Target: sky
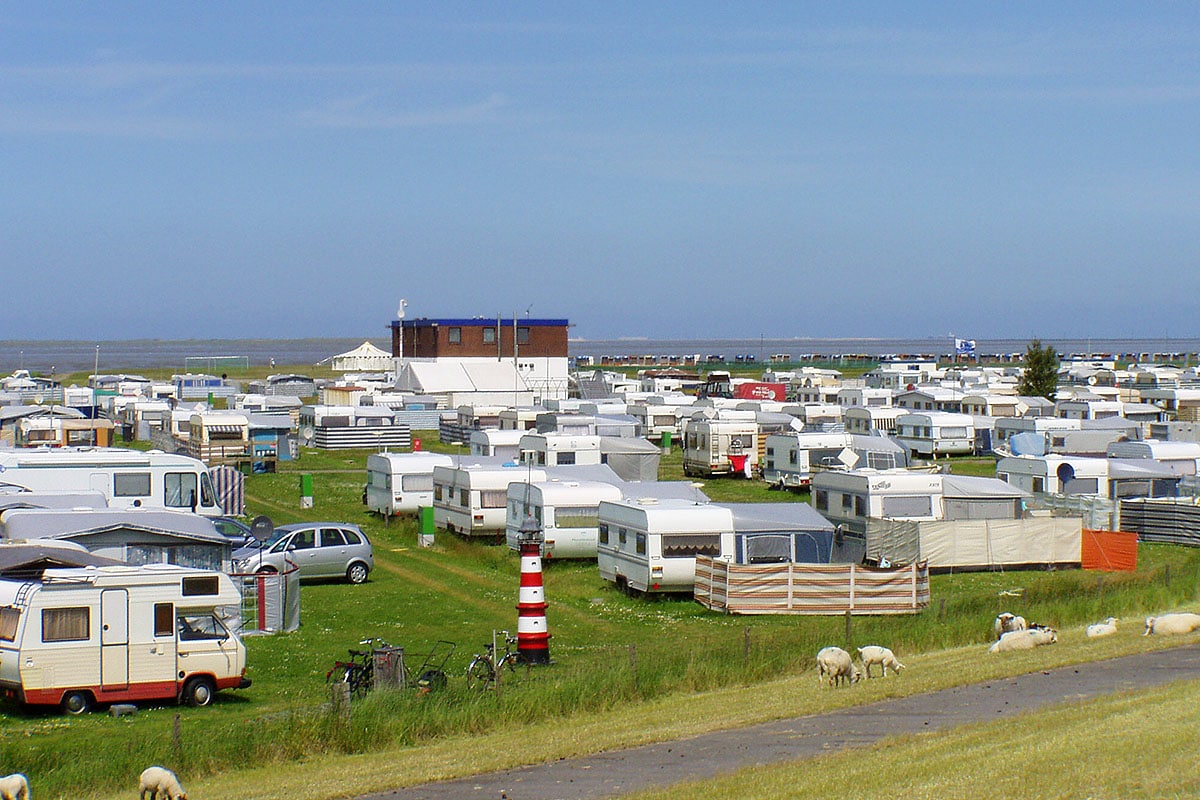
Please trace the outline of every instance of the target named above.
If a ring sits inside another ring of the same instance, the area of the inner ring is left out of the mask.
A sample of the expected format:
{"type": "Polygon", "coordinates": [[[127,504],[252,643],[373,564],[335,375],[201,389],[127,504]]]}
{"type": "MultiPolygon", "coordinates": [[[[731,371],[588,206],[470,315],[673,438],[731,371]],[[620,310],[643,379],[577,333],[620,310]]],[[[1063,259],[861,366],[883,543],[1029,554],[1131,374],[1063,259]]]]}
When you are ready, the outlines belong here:
{"type": "Polygon", "coordinates": [[[1200,335],[1200,6],[1191,3],[463,2],[0,3],[0,340],[385,336],[403,297],[408,317],[526,316],[570,320],[572,338],[869,337],[1191,337],[1200,335]]]}

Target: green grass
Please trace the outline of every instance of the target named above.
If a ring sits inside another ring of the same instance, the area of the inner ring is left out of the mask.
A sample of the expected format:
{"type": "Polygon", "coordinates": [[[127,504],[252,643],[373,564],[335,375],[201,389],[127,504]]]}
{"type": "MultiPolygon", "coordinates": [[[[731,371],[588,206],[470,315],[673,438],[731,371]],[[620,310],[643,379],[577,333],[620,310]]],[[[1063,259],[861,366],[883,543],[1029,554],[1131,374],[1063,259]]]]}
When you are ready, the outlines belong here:
{"type": "MultiPolygon", "coordinates": [[[[396,517],[387,525],[361,505],[367,451],[304,451],[296,462],[279,462],[279,473],[247,477],[249,515],[267,514],[278,523],[326,519],[359,523],[375,542],[376,568],[367,584],[305,583],[299,632],[247,639],[251,690],[222,693],[212,708],[145,707],[136,716],[114,719],[100,713],[73,719],[6,706],[0,716],[0,768],[29,774],[39,797],[106,797],[127,793],[142,768],[151,763],[170,765],[212,797],[238,796],[237,776],[258,769],[278,786],[285,776],[299,776],[292,796],[327,797],[440,775],[513,764],[512,735],[537,739],[546,758],[793,713],[811,713],[833,702],[861,701],[868,692],[815,694],[814,653],[825,644],[887,644],[911,667],[901,681],[871,687],[871,692],[916,691],[935,686],[931,674],[963,681],[1038,667],[1040,660],[979,661],[994,615],[1003,608],[1066,631],[1111,615],[1127,621],[1122,636],[1098,648],[1062,643],[1035,658],[1077,660],[1162,644],[1136,635],[1136,616],[1193,602],[1200,579],[1200,551],[1180,547],[1142,546],[1138,572],[1113,576],[1075,571],[934,575],[931,607],[919,616],[852,618],[837,617],[736,617],[713,614],[686,598],[632,599],[601,581],[593,563],[546,562],[545,581],[553,666],[525,671],[498,692],[470,694],[462,677],[467,663],[496,629],[515,629],[520,560],[509,550],[438,533],[434,548],[417,547],[415,520],[396,517]],[[328,711],[324,673],[358,641],[373,635],[405,647],[412,666],[441,639],[459,645],[448,664],[451,684],[443,693],[383,692],[355,705],[348,720],[328,711]],[[365,782],[329,784],[330,764],[353,754],[365,782]],[[300,509],[299,474],[314,475],[315,506],[300,509]],[[765,686],[784,686],[789,700],[751,701],[765,686]],[[679,726],[646,725],[650,719],[679,719],[679,726]],[[571,720],[572,737],[561,736],[563,719],[571,720]],[[1022,589],[1020,597],[1001,598],[1000,591],[1022,589]]],[[[704,490],[718,500],[803,501],[807,496],[770,491],[759,482],[720,478],[707,481],[704,490]]],[[[664,460],[663,478],[682,478],[677,450],[664,460]]],[[[434,433],[421,433],[428,449],[440,449],[434,433]]]]}

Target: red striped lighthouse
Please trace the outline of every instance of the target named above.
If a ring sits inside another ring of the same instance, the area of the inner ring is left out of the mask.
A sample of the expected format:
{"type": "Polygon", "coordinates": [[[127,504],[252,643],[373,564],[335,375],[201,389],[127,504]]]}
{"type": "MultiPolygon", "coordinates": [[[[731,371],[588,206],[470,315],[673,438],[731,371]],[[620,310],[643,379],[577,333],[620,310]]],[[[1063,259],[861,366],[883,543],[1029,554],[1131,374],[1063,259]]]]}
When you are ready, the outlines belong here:
{"type": "Polygon", "coordinates": [[[550,636],[547,625],[541,559],[542,529],[531,515],[526,517],[519,529],[518,538],[521,563],[517,635],[517,648],[521,664],[544,665],[550,663],[548,644],[550,636]]]}

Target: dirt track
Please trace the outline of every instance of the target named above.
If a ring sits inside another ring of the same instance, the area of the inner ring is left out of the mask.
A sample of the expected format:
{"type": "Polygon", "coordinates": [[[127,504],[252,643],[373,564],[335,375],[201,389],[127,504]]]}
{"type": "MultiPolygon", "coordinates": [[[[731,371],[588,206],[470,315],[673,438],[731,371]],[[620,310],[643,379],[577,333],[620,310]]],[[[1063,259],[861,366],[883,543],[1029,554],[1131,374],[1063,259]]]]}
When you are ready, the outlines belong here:
{"type": "Polygon", "coordinates": [[[787,719],[744,728],[461,779],[412,787],[370,796],[379,800],[455,800],[474,798],[521,800],[568,800],[610,797],[687,780],[706,778],[750,766],[803,759],[846,748],[866,745],[892,735],[930,731],[1001,718],[1069,701],[1084,700],[1121,691],[1147,689],[1180,680],[1200,678],[1200,644],[1093,662],[851,708],[825,714],[787,719]]]}

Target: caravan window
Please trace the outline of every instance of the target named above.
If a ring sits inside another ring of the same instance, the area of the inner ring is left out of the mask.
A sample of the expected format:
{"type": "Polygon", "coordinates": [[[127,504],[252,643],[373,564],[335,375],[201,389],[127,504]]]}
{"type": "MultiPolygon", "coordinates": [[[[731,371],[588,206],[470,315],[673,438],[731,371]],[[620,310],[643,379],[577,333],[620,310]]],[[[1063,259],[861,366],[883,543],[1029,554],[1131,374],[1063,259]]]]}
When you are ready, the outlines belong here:
{"type": "Polygon", "coordinates": [[[435,501],[441,501],[443,498],[443,486],[435,483],[433,489],[435,501]]]}
{"type": "Polygon", "coordinates": [[[167,636],[172,636],[174,632],[174,624],[175,616],[173,603],[158,603],[154,605],[154,636],[158,637],[167,636]]]}
{"type": "Polygon", "coordinates": [[[598,525],[598,543],[607,545],[609,542],[609,526],[605,522],[598,525]]]}
{"type": "Polygon", "coordinates": [[[466,488],[460,488],[459,505],[464,508],[470,508],[470,490],[466,488]]]}
{"type": "Polygon", "coordinates": [[[90,609],[86,607],[71,607],[69,608],[48,608],[42,610],[42,642],[87,641],[90,637],[90,609]]]}
{"type": "Polygon", "coordinates": [[[675,558],[692,557],[698,555],[719,556],[721,552],[720,539],[720,534],[713,533],[709,534],[675,534],[662,536],[662,556],[675,558]]]}
{"type": "Polygon", "coordinates": [[[557,455],[557,465],[574,465],[576,462],[576,452],[566,451],[568,452],[559,452],[557,455]]]}
{"type": "Polygon", "coordinates": [[[151,473],[122,473],[114,475],[114,488],[113,493],[115,497],[146,497],[151,495],[151,473]]]}
{"type": "Polygon", "coordinates": [[[882,498],[882,517],[887,518],[926,517],[932,516],[932,496],[892,496],[882,498]]]}
{"type": "Polygon", "coordinates": [[[20,618],[20,609],[11,606],[0,608],[0,640],[9,641],[14,641],[18,623],[20,618]]]}
{"type": "Polygon", "coordinates": [[[635,537],[635,553],[644,555],[647,551],[646,542],[646,533],[638,532],[635,537]]]}
{"type": "Polygon", "coordinates": [[[480,491],[480,504],[482,508],[505,508],[507,499],[507,489],[502,490],[484,490],[480,491]]]}
{"type": "Polygon", "coordinates": [[[431,491],[433,488],[432,474],[408,474],[402,476],[401,483],[401,487],[403,491],[411,492],[416,491],[431,491]]]}
{"type": "Polygon", "coordinates": [[[196,473],[166,473],[164,488],[164,506],[171,507],[191,508],[193,501],[199,501],[197,493],[198,483],[196,473]]]}
{"type": "Polygon", "coordinates": [[[587,528],[596,527],[598,523],[598,507],[557,507],[554,512],[554,525],[558,528],[587,528]]]}
{"type": "Polygon", "coordinates": [[[828,510],[828,492],[825,490],[815,490],[814,494],[815,506],[816,510],[824,511],[828,510]]]}

